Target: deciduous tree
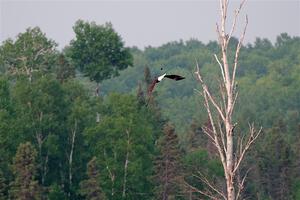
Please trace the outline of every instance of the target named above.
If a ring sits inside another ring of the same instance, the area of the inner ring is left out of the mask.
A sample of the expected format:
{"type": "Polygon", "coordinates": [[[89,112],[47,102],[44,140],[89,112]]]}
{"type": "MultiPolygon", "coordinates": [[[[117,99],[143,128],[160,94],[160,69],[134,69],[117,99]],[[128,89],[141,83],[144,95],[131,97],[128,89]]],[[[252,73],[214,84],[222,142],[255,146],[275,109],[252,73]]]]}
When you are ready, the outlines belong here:
{"type": "Polygon", "coordinates": [[[76,68],[82,70],[84,74],[88,76],[90,79],[99,83],[104,80],[119,75],[119,70],[125,69],[132,64],[132,56],[130,53],[128,48],[124,47],[124,43],[119,35],[114,30],[111,23],[107,23],[103,25],[98,25],[94,22],[85,22],[81,20],[78,20],[73,28],[76,38],[70,42],[70,56],[76,68]]]}
{"type": "Polygon", "coordinates": [[[101,105],[101,110],[103,114],[101,123],[86,129],[84,134],[91,151],[95,155],[102,157],[99,160],[102,188],[106,195],[110,199],[150,199],[153,191],[153,184],[150,178],[153,172],[153,158],[156,152],[155,141],[160,132],[160,127],[157,125],[157,121],[152,112],[148,110],[145,106],[140,106],[135,96],[115,94],[111,94],[101,105]]]}
{"type": "Polygon", "coordinates": [[[10,73],[18,76],[23,75],[27,76],[32,81],[33,71],[43,74],[52,70],[55,64],[57,57],[57,52],[56,48],[57,44],[53,41],[47,38],[45,34],[41,30],[38,26],[33,28],[28,28],[24,33],[20,33],[15,41],[9,39],[4,42],[0,49],[0,64],[4,70],[10,73]]]}

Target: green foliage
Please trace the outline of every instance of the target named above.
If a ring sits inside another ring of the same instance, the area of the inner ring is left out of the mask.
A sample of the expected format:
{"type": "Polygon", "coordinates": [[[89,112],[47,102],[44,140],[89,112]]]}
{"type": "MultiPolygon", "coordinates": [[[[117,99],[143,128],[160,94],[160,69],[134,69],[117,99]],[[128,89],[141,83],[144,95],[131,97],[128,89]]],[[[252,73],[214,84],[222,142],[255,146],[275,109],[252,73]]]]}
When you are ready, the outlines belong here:
{"type": "MultiPolygon", "coordinates": [[[[288,144],[292,144],[296,141],[299,121],[300,93],[299,94],[300,74],[300,38],[288,36],[287,34],[281,34],[273,45],[268,39],[256,39],[254,45],[249,44],[243,48],[237,73],[237,77],[239,96],[236,107],[234,119],[239,123],[239,131],[246,133],[248,128],[248,122],[254,122],[260,125],[266,130],[276,126],[276,122],[280,120],[286,125],[286,139],[288,144]]],[[[148,66],[155,76],[164,72],[160,71],[161,66],[169,73],[174,73],[183,75],[187,78],[180,82],[173,82],[169,80],[164,80],[157,86],[155,99],[161,109],[162,116],[169,119],[176,125],[181,143],[184,149],[188,149],[189,141],[186,131],[194,118],[197,119],[197,123],[202,124],[206,123],[207,117],[199,96],[194,92],[193,88],[198,88],[199,86],[192,74],[194,69],[195,61],[195,57],[198,61],[202,72],[205,76],[213,77],[207,81],[213,93],[219,89],[217,84],[220,77],[219,69],[212,55],[219,52],[217,43],[213,41],[205,45],[194,41],[188,42],[175,42],[155,48],[149,47],[142,52],[132,48],[135,60],[134,63],[135,69],[127,69],[121,72],[121,76],[103,82],[104,93],[109,93],[110,91],[127,92],[135,92],[139,81],[143,80],[143,71],[145,66],[148,66]]],[[[247,165],[256,162],[257,158],[254,156],[247,161],[247,165]]],[[[233,43],[229,49],[229,53],[233,54],[233,43]]],[[[261,192],[261,198],[266,197],[267,193],[261,192]]],[[[253,178],[257,180],[261,180],[258,176],[253,178]]],[[[289,191],[292,187],[288,185],[289,191]]],[[[277,151],[274,148],[271,152],[277,151]]],[[[262,189],[258,185],[257,189],[262,189]]]]}
{"type": "Polygon", "coordinates": [[[50,200],[67,200],[67,197],[63,191],[60,186],[55,183],[56,184],[51,185],[49,191],[50,189],[49,193],[48,198],[50,200]]]}
{"type": "Polygon", "coordinates": [[[7,110],[7,111],[11,109],[10,107],[11,101],[10,97],[9,84],[8,80],[4,77],[1,76],[0,79],[0,109],[3,110],[7,110]]]}
{"type": "Polygon", "coordinates": [[[149,67],[145,67],[144,71],[144,75],[145,79],[144,77],[145,80],[144,80],[147,86],[148,86],[152,83],[152,79],[151,74],[149,67]]]}
{"type": "MultiPolygon", "coordinates": [[[[135,92],[139,81],[143,80],[143,73],[145,66],[149,66],[150,71],[156,76],[166,71],[170,73],[182,74],[187,79],[175,83],[170,80],[164,80],[156,87],[157,95],[156,99],[162,110],[163,116],[171,120],[175,125],[181,136],[188,127],[194,117],[205,119],[202,105],[198,93],[192,89],[200,87],[194,76],[195,60],[196,58],[205,77],[211,77],[208,82],[212,91],[218,91],[218,81],[221,77],[218,66],[212,55],[219,52],[218,47],[216,42],[211,42],[206,45],[191,39],[191,41],[169,43],[158,48],[148,47],[143,52],[132,49],[134,57],[134,64],[135,68],[130,68],[121,72],[121,76],[103,82],[103,87],[102,91],[106,94],[112,91],[131,93],[135,92]],[[164,71],[159,71],[162,66],[164,71]]],[[[265,127],[272,127],[273,117],[283,116],[289,117],[285,114],[295,111],[299,106],[297,102],[300,102],[297,86],[299,83],[300,49],[299,47],[300,41],[299,37],[291,37],[284,34],[279,36],[274,46],[268,39],[257,39],[254,45],[250,44],[242,48],[237,77],[239,91],[239,95],[236,113],[236,118],[241,119],[242,127],[247,128],[248,121],[255,121],[265,127]],[[280,109],[272,109],[275,107],[280,109]]],[[[232,54],[234,49],[230,49],[230,54],[232,54]]]]}
{"type": "Polygon", "coordinates": [[[0,200],[4,200],[7,199],[7,186],[6,181],[3,174],[2,170],[0,168],[0,200]]]}
{"type": "Polygon", "coordinates": [[[14,125],[13,124],[14,118],[15,118],[12,99],[11,100],[10,85],[8,79],[2,76],[0,78],[0,147],[1,145],[0,152],[1,155],[0,160],[0,169],[2,169],[4,174],[7,175],[9,170],[8,168],[10,164],[6,161],[12,160],[11,159],[15,153],[18,143],[16,143],[15,138],[16,135],[13,130],[14,125]]]}
{"type": "Polygon", "coordinates": [[[100,123],[86,130],[86,139],[94,155],[99,156],[99,163],[101,178],[101,187],[109,199],[118,199],[122,198],[122,193],[124,185],[124,163],[128,152],[129,158],[126,180],[126,199],[149,199],[151,196],[152,184],[149,178],[152,173],[152,159],[155,153],[155,148],[154,144],[160,128],[156,126],[156,120],[152,115],[151,111],[144,107],[139,106],[137,99],[133,96],[129,95],[111,94],[104,101],[101,106],[100,117],[100,123]]]}
{"type": "MultiPolygon", "coordinates": [[[[73,155],[73,174],[76,170],[76,176],[74,176],[73,185],[75,189],[78,188],[78,184],[81,180],[84,174],[84,169],[80,165],[85,162],[89,154],[85,152],[84,143],[80,142],[83,138],[82,131],[91,121],[91,115],[92,105],[86,93],[79,83],[70,80],[62,85],[53,76],[49,75],[37,79],[30,83],[27,79],[18,80],[13,88],[13,98],[16,104],[16,108],[17,116],[14,123],[16,124],[14,129],[15,135],[15,142],[20,142],[24,140],[28,140],[35,144],[38,148],[39,176],[45,186],[50,185],[54,182],[58,182],[57,177],[66,176],[67,181],[68,171],[68,162],[72,141],[72,132],[76,120],[76,133],[75,147],[73,155]]],[[[61,184],[67,184],[66,191],[72,189],[68,185],[68,182],[63,179],[61,184]]]]}
{"type": "Polygon", "coordinates": [[[292,188],[293,186],[293,199],[299,199],[300,197],[300,181],[298,178],[296,181],[295,179],[295,183],[294,181],[292,188]]]}
{"type": "Polygon", "coordinates": [[[57,66],[55,70],[56,76],[58,80],[62,83],[69,79],[70,78],[74,78],[75,76],[75,69],[66,58],[62,53],[60,56],[59,54],[57,66]]]}
{"type": "Polygon", "coordinates": [[[110,23],[106,23],[105,25],[98,25],[94,22],[91,23],[78,20],[73,28],[77,39],[72,40],[70,46],[69,55],[73,62],[75,67],[83,71],[86,76],[98,83],[106,79],[119,75],[118,71],[125,69],[132,64],[132,56],[127,48],[124,47],[124,44],[121,38],[115,31],[110,23]]]}
{"type": "Polygon", "coordinates": [[[283,121],[278,121],[276,126],[270,129],[267,129],[264,134],[258,142],[255,149],[247,162],[247,163],[251,163],[253,171],[250,176],[251,176],[248,185],[248,189],[252,194],[257,194],[251,197],[253,198],[262,198],[266,196],[270,197],[272,199],[290,199],[293,179],[292,174],[296,172],[294,169],[295,164],[293,160],[294,156],[294,152],[289,144],[287,134],[287,128],[283,121]]]}
{"type": "Polygon", "coordinates": [[[0,61],[1,71],[8,71],[12,74],[19,75],[25,75],[31,78],[33,71],[44,74],[45,73],[51,71],[55,64],[57,55],[56,44],[55,42],[47,38],[45,34],[41,31],[39,27],[32,28],[27,28],[25,33],[20,33],[15,41],[9,39],[4,42],[0,49],[0,61]]]}
{"type": "MultiPolygon", "coordinates": [[[[45,36],[39,28],[30,28],[18,35],[15,40],[9,39],[3,42],[0,48],[0,168],[3,173],[0,177],[0,198],[7,199],[8,188],[4,185],[11,181],[10,195],[18,195],[23,171],[15,168],[17,157],[22,151],[17,148],[29,141],[31,145],[28,155],[34,155],[35,162],[27,168],[35,171],[31,177],[32,188],[37,187],[37,181],[43,185],[43,198],[54,199],[85,199],[80,193],[80,183],[88,183],[89,177],[86,173],[86,165],[91,157],[97,156],[97,172],[100,182],[93,185],[99,187],[108,199],[153,199],[155,193],[153,177],[155,170],[154,164],[159,152],[156,144],[160,144],[160,150],[169,145],[161,140],[163,119],[168,119],[176,126],[177,142],[184,151],[183,162],[177,160],[179,171],[184,171],[184,180],[198,189],[206,189],[204,184],[195,176],[200,172],[222,188],[223,171],[212,145],[202,131],[201,126],[207,122],[207,116],[198,93],[199,85],[194,77],[195,58],[199,63],[201,72],[206,76],[212,77],[207,81],[213,94],[218,90],[218,81],[221,77],[218,66],[212,55],[219,52],[218,43],[214,41],[204,44],[197,40],[171,42],[159,47],[148,47],[143,50],[125,48],[120,36],[114,30],[111,24],[99,25],[78,20],[74,27],[76,38],[61,53],[56,50],[56,44],[45,36]],[[183,75],[186,79],[176,82],[166,79],[157,85],[152,100],[148,102],[147,89],[153,78],[165,72],[183,75]],[[94,97],[92,88],[96,85],[83,76],[84,75],[97,82],[102,82],[101,93],[104,97],[94,97]],[[96,123],[95,112],[100,113],[100,122],[96,123]],[[75,67],[81,71],[75,74],[75,67]],[[131,64],[136,67],[128,68],[131,64]]],[[[242,165],[241,174],[251,167],[243,197],[253,199],[274,199],[278,198],[299,199],[299,153],[300,63],[300,38],[281,33],[274,44],[267,39],[257,38],[255,42],[242,47],[237,75],[239,97],[236,106],[234,121],[239,122],[237,130],[247,134],[248,123],[253,121],[263,126],[264,134],[242,165]]],[[[193,192],[182,191],[189,199],[205,198],[193,192]]],[[[229,55],[233,54],[237,39],[233,38],[228,50],[229,55]]],[[[36,198],[40,197],[40,190],[36,190],[36,198]]]]}
{"type": "MultiPolygon", "coordinates": [[[[207,150],[203,149],[199,149],[194,151],[187,154],[186,154],[183,160],[183,163],[185,171],[185,180],[187,183],[200,190],[204,190],[204,188],[208,186],[206,184],[201,181],[200,177],[204,177],[203,176],[207,179],[212,183],[213,183],[218,186],[216,187],[222,188],[221,182],[221,178],[223,178],[224,174],[223,168],[221,163],[219,159],[215,158],[210,158],[207,152],[207,150]]],[[[201,195],[195,191],[191,193],[193,197],[202,199],[207,197],[201,195]]]]}
{"type": "Polygon", "coordinates": [[[58,81],[53,78],[50,75],[41,77],[31,83],[26,79],[21,79],[17,81],[13,89],[13,93],[12,95],[15,102],[18,115],[15,122],[19,124],[15,128],[17,132],[23,132],[22,137],[30,141],[35,141],[39,147],[39,152],[41,155],[42,147],[42,143],[47,140],[47,137],[51,134],[57,134],[61,130],[61,126],[60,126],[63,122],[63,114],[65,111],[66,106],[64,99],[63,91],[58,81]]]}
{"type": "Polygon", "coordinates": [[[164,135],[161,139],[158,144],[159,151],[160,151],[158,156],[155,161],[155,177],[154,177],[156,184],[155,193],[156,199],[160,199],[164,200],[173,199],[177,198],[182,195],[182,188],[183,176],[181,164],[181,158],[182,156],[179,147],[179,141],[173,126],[167,123],[164,128],[164,135]]]}
{"type": "Polygon", "coordinates": [[[36,200],[41,199],[40,188],[38,181],[35,180],[36,170],[36,159],[37,153],[33,146],[32,147],[31,143],[27,142],[27,143],[19,145],[16,155],[13,162],[12,168],[13,174],[14,172],[15,180],[11,183],[10,195],[13,199],[24,200],[36,200]]]}

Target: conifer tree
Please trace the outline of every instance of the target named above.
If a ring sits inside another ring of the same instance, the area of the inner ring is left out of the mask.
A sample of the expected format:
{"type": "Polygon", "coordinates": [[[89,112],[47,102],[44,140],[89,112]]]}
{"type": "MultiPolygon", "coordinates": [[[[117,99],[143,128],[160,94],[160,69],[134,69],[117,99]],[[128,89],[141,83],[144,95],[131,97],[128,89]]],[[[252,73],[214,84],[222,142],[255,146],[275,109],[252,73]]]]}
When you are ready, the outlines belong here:
{"type": "Polygon", "coordinates": [[[7,187],[3,173],[2,172],[0,168],[0,200],[4,200],[7,199],[6,196],[6,191],[7,187]]]}
{"type": "Polygon", "coordinates": [[[17,150],[16,156],[14,157],[13,161],[12,170],[15,177],[15,179],[11,184],[11,186],[10,195],[12,199],[21,200],[36,200],[41,199],[40,192],[40,188],[38,183],[39,182],[35,180],[36,168],[36,164],[35,164],[37,153],[33,146],[32,146],[30,142],[26,142],[25,144],[20,144],[17,150]]]}
{"type": "Polygon", "coordinates": [[[137,92],[137,96],[138,104],[141,106],[146,104],[146,102],[144,92],[142,88],[141,83],[139,83],[138,86],[137,92]]]}
{"type": "Polygon", "coordinates": [[[64,192],[62,187],[57,184],[56,183],[52,185],[49,188],[48,200],[67,200],[67,196],[64,192]]]}
{"type": "Polygon", "coordinates": [[[204,143],[206,140],[207,139],[202,136],[204,135],[201,128],[195,120],[192,120],[191,124],[190,125],[189,130],[187,130],[186,137],[187,147],[187,151],[189,152],[193,152],[202,148],[206,145],[204,143]]]}
{"type": "Polygon", "coordinates": [[[282,199],[280,200],[290,199],[290,197],[286,194],[290,194],[291,176],[292,171],[293,167],[292,158],[292,151],[291,147],[288,143],[286,138],[287,129],[285,124],[281,121],[279,121],[277,126],[272,128],[266,132],[266,135],[263,139],[258,149],[257,156],[257,162],[259,173],[259,179],[254,181],[259,181],[260,183],[255,184],[260,186],[257,191],[264,191],[270,198],[275,199],[282,199]]]}
{"type": "Polygon", "coordinates": [[[88,179],[85,180],[80,183],[81,193],[87,200],[101,200],[105,199],[105,196],[101,189],[99,185],[99,176],[100,176],[99,172],[97,168],[96,159],[96,157],[93,157],[89,162],[87,165],[87,173],[88,179]]]}
{"type": "Polygon", "coordinates": [[[72,65],[70,63],[67,59],[63,54],[60,54],[58,57],[58,61],[57,66],[55,71],[56,73],[56,78],[62,83],[69,79],[70,78],[74,78],[75,76],[75,67],[72,65]]]}
{"type": "Polygon", "coordinates": [[[180,190],[180,182],[182,182],[182,177],[180,160],[181,154],[179,148],[179,142],[173,126],[167,123],[164,128],[164,136],[159,143],[160,154],[157,158],[155,165],[156,172],[155,179],[157,183],[158,187],[156,189],[156,199],[160,199],[165,200],[173,199],[179,194],[180,190]]]}
{"type": "Polygon", "coordinates": [[[144,77],[147,88],[151,83],[152,81],[151,72],[148,66],[147,65],[144,69],[144,77]]]}

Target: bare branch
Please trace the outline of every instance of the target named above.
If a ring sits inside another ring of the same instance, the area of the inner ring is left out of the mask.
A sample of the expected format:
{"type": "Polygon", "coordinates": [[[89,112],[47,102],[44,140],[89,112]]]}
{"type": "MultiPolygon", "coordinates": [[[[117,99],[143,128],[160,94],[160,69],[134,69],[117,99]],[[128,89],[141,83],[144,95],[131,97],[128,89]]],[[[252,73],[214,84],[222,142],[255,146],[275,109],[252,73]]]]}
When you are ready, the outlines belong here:
{"type": "Polygon", "coordinates": [[[228,44],[230,40],[235,29],[238,16],[246,0],[243,0],[240,4],[239,8],[236,10],[235,9],[235,14],[231,29],[230,33],[228,35],[227,42],[228,44]]]}
{"type": "Polygon", "coordinates": [[[199,179],[212,189],[214,191],[224,198],[225,200],[227,199],[225,195],[222,191],[218,189],[211,183],[210,182],[201,172],[197,172],[201,175],[200,176],[194,175],[193,176],[199,179]]]}
{"type": "MultiPolygon", "coordinates": [[[[197,70],[195,73],[197,76],[198,80],[201,84],[203,89],[203,94],[205,102],[205,106],[209,117],[210,123],[213,129],[213,138],[214,144],[217,148],[223,165],[225,168],[226,164],[225,155],[220,145],[218,138],[217,133],[211,111],[209,104],[208,97],[214,106],[216,108],[222,119],[223,120],[225,120],[225,118],[220,108],[215,102],[208,90],[206,84],[204,84],[202,77],[200,73],[199,66],[197,62],[196,64],[197,70]]],[[[207,134],[209,134],[208,132],[207,134]]]]}
{"type": "Polygon", "coordinates": [[[231,88],[233,89],[235,83],[235,79],[236,71],[238,63],[239,53],[242,46],[242,45],[245,35],[248,23],[248,17],[246,14],[245,24],[243,32],[241,36],[237,45],[235,56],[233,70],[232,79],[232,83],[231,88]]]}
{"type": "Polygon", "coordinates": [[[223,40],[222,42],[221,32],[220,32],[218,23],[216,23],[216,30],[218,38],[219,45],[222,46],[223,46],[223,40]]]}
{"type": "Polygon", "coordinates": [[[210,93],[207,86],[204,82],[201,75],[198,64],[197,62],[197,71],[195,73],[197,78],[201,84],[203,89],[203,92],[207,94],[207,95],[210,100],[210,101],[214,106],[223,120],[225,120],[224,114],[223,113],[220,107],[216,102],[215,100],[210,93]]]}
{"type": "Polygon", "coordinates": [[[202,96],[203,96],[203,93],[197,89],[194,88],[194,90],[202,96]]]}
{"type": "Polygon", "coordinates": [[[225,77],[223,67],[216,54],[214,54],[214,56],[219,65],[222,75],[223,80],[225,83],[225,77]]]}
{"type": "Polygon", "coordinates": [[[215,138],[213,136],[212,129],[211,131],[208,127],[204,126],[203,125],[202,129],[205,134],[211,139],[214,145],[216,145],[215,140],[215,138]]]}
{"type": "MultiPolygon", "coordinates": [[[[226,93],[225,89],[226,91],[224,84],[222,84],[220,82],[219,88],[220,86],[220,91],[221,97],[223,101],[224,110],[225,114],[227,112],[226,107],[227,109],[226,102],[226,93]]],[[[224,83],[226,81],[222,82],[224,83]]]]}
{"type": "Polygon", "coordinates": [[[262,127],[260,128],[258,132],[256,132],[253,124],[249,124],[249,128],[250,136],[249,136],[247,141],[244,147],[242,146],[240,147],[242,150],[238,158],[237,164],[236,164],[234,168],[233,173],[235,173],[237,169],[238,169],[241,162],[242,161],[245,154],[254,141],[256,140],[262,131],[262,127]]]}
{"type": "Polygon", "coordinates": [[[236,92],[233,102],[232,107],[232,109],[230,110],[230,114],[232,114],[234,109],[235,104],[238,96],[238,92],[236,92]]]}
{"type": "Polygon", "coordinates": [[[34,60],[38,60],[37,59],[40,55],[45,54],[51,52],[51,50],[49,49],[41,48],[36,54],[34,58],[34,60]]]}
{"type": "Polygon", "coordinates": [[[205,85],[203,85],[203,89],[205,93],[206,92],[207,95],[210,100],[210,101],[214,106],[218,112],[220,116],[224,121],[225,119],[225,118],[221,108],[220,107],[216,102],[208,90],[207,86],[205,85]]]}
{"type": "Polygon", "coordinates": [[[213,200],[217,200],[219,199],[211,194],[211,193],[200,190],[197,188],[191,185],[185,181],[184,180],[184,184],[188,187],[192,188],[193,190],[194,191],[203,195],[213,200]]]}
{"type": "Polygon", "coordinates": [[[211,111],[209,105],[206,93],[205,93],[204,97],[205,101],[205,105],[207,110],[210,122],[211,125],[213,129],[214,138],[215,146],[217,147],[219,154],[223,167],[226,167],[225,152],[224,153],[221,147],[219,142],[217,133],[214,122],[211,111]]]}
{"type": "Polygon", "coordinates": [[[221,32],[221,36],[224,37],[225,35],[225,29],[226,13],[227,7],[226,0],[220,0],[219,3],[220,1],[221,15],[221,30],[222,28],[221,32]]]}
{"type": "Polygon", "coordinates": [[[239,150],[238,155],[241,155],[243,151],[243,143],[245,135],[244,133],[240,139],[239,138],[239,143],[238,144],[239,150]]]}
{"type": "Polygon", "coordinates": [[[222,144],[225,154],[226,154],[227,151],[226,146],[225,139],[225,135],[222,129],[221,123],[222,122],[218,121],[219,132],[220,132],[222,144]]]}
{"type": "MultiPolygon", "coordinates": [[[[230,40],[236,29],[237,20],[241,10],[246,1],[247,0],[241,0],[240,6],[235,12],[231,28],[228,36],[226,33],[226,23],[229,0],[219,0],[221,17],[220,22],[216,24],[216,30],[219,44],[221,48],[221,55],[220,59],[215,53],[214,56],[219,66],[221,72],[222,78],[220,85],[220,90],[221,102],[218,102],[218,95],[210,92],[208,87],[202,78],[199,67],[197,62],[196,78],[202,86],[203,92],[198,91],[204,98],[204,105],[208,114],[209,120],[211,127],[203,127],[204,132],[208,135],[209,139],[212,140],[217,149],[223,166],[226,183],[226,189],[227,191],[226,196],[222,196],[224,199],[233,200],[237,198],[242,190],[246,177],[246,176],[239,182],[238,189],[238,193],[236,193],[236,183],[233,181],[238,178],[236,172],[239,168],[242,161],[247,151],[260,134],[262,129],[256,132],[253,125],[250,125],[250,131],[249,136],[244,141],[244,137],[237,139],[238,143],[236,146],[235,133],[234,129],[236,125],[232,122],[234,108],[236,104],[238,96],[235,79],[236,77],[236,73],[240,51],[242,47],[248,23],[248,18],[246,15],[246,21],[244,29],[239,39],[234,56],[234,64],[229,67],[228,57],[228,53],[227,51],[230,40]]],[[[206,178],[200,177],[213,191],[218,193],[215,185],[211,184],[206,178]]]]}
{"type": "Polygon", "coordinates": [[[246,172],[241,182],[239,179],[238,184],[238,191],[236,196],[236,200],[238,200],[240,196],[241,192],[244,188],[244,184],[249,172],[251,169],[250,167],[246,172]]]}

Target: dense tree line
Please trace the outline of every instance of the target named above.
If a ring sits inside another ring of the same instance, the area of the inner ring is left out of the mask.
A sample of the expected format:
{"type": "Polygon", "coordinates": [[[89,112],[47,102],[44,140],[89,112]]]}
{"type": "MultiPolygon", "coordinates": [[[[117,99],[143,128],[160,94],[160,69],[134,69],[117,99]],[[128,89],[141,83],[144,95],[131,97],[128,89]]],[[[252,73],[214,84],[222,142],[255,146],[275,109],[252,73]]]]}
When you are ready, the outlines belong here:
{"type": "MultiPolygon", "coordinates": [[[[276,38],[274,43],[267,39],[257,38],[254,43],[243,46],[240,55],[240,65],[237,72],[237,86],[240,92],[236,110],[235,117],[239,124],[238,131],[246,133],[249,122],[254,122],[259,126],[263,127],[263,134],[251,151],[249,157],[244,165],[251,168],[249,180],[244,194],[253,199],[299,199],[299,176],[297,171],[299,166],[298,146],[299,142],[299,108],[300,97],[299,93],[300,67],[300,37],[290,37],[287,33],[283,33],[276,38]],[[284,198],[278,194],[285,195],[284,198]],[[280,129],[277,127],[285,127],[280,129]]],[[[187,152],[192,152],[186,154],[187,158],[198,153],[195,149],[200,151],[198,155],[206,156],[211,162],[214,157],[215,149],[201,132],[201,126],[207,123],[207,119],[201,99],[194,90],[199,87],[194,76],[196,58],[205,77],[212,77],[207,81],[216,91],[219,78],[213,54],[219,52],[218,45],[214,40],[206,44],[193,39],[187,41],[171,42],[156,48],[148,47],[143,51],[136,48],[132,48],[135,69],[131,68],[121,72],[121,76],[103,82],[105,92],[114,91],[125,93],[132,92],[139,80],[135,78],[141,73],[147,65],[155,75],[162,73],[160,69],[162,67],[169,72],[180,74],[187,77],[184,81],[175,84],[167,81],[161,83],[156,89],[157,95],[156,100],[160,107],[163,117],[171,120],[176,126],[181,146],[187,152]]],[[[229,47],[229,54],[232,54],[238,40],[233,37],[229,47]]],[[[213,181],[217,181],[218,168],[208,167],[217,170],[213,172],[216,176],[213,181]]],[[[205,171],[204,169],[196,169],[196,171],[205,171]]],[[[201,183],[197,183],[200,188],[201,183]]]]}
{"type": "MultiPolygon", "coordinates": [[[[189,199],[204,199],[202,195],[196,192],[196,187],[205,190],[205,184],[198,179],[204,174],[215,184],[222,186],[221,178],[224,174],[214,147],[203,133],[201,126],[208,121],[199,97],[194,89],[199,88],[194,77],[195,58],[199,63],[202,72],[212,77],[209,81],[216,90],[218,77],[215,71],[213,53],[219,53],[217,42],[212,41],[205,44],[197,40],[171,42],[156,48],[148,47],[143,50],[136,48],[126,48],[121,38],[114,30],[111,24],[99,25],[79,20],[74,27],[75,37],[63,51],[56,50],[57,44],[46,36],[38,27],[28,29],[15,38],[4,41],[0,48],[0,199],[189,199]],[[186,77],[184,81],[174,83],[166,81],[159,84],[151,98],[147,96],[147,89],[153,78],[164,71],[177,73],[186,77]]],[[[253,121],[264,127],[264,133],[252,150],[243,165],[251,168],[243,194],[245,198],[258,199],[300,199],[299,115],[300,105],[300,38],[281,33],[274,44],[267,39],[257,38],[255,42],[242,47],[240,65],[237,72],[240,97],[237,103],[236,119],[240,124],[238,131],[245,132],[249,122],[253,121]]],[[[233,37],[232,48],[237,41],[233,37]]]]}

